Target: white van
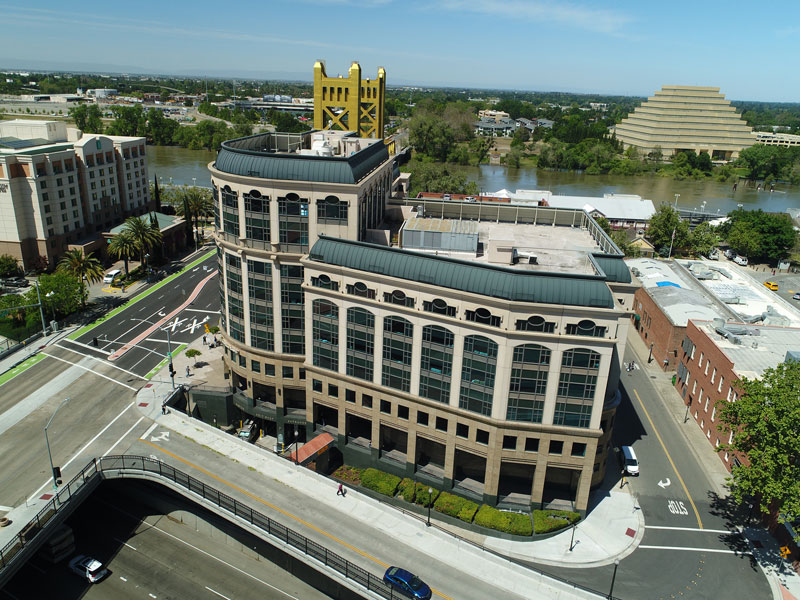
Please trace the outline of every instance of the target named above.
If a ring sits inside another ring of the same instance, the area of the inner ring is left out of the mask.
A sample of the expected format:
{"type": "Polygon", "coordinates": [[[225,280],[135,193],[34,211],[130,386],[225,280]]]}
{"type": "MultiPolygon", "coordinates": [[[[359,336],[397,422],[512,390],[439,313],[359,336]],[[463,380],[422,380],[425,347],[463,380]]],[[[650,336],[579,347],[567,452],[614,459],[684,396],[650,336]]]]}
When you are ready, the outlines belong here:
{"type": "Polygon", "coordinates": [[[639,476],[639,464],[635,453],[632,447],[628,446],[622,446],[620,449],[620,461],[625,473],[634,476],[639,476]]]}
{"type": "Polygon", "coordinates": [[[103,279],[103,283],[110,284],[114,282],[115,278],[121,274],[121,270],[115,269],[110,271],[105,275],[103,279]]]}

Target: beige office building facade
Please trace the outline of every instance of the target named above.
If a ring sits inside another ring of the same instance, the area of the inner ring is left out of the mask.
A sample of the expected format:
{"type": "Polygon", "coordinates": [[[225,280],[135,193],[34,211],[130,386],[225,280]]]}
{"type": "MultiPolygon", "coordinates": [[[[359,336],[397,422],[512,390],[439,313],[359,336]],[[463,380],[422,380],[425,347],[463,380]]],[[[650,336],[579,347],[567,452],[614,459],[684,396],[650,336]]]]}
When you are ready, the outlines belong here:
{"type": "Polygon", "coordinates": [[[751,129],[717,87],[673,86],[664,86],[613,128],[615,135],[626,147],[634,146],[643,154],[648,154],[659,148],[665,158],[683,150],[692,150],[697,153],[706,152],[716,161],[726,161],[736,159],[740,151],[757,143],[751,129]]]}
{"type": "Polygon", "coordinates": [[[292,443],[296,426],[303,442],[324,431],[332,435],[345,463],[374,466],[496,506],[537,507],[560,501],[585,511],[590,489],[604,478],[619,390],[619,375],[633,295],[631,276],[617,248],[586,212],[579,210],[393,198],[390,193],[398,175],[383,143],[330,132],[291,134],[280,148],[275,133],[227,142],[210,168],[215,192],[226,367],[237,390],[232,402],[249,417],[257,419],[264,432],[292,443]],[[323,155],[298,151],[320,149],[327,135],[331,153],[323,155]],[[352,153],[339,152],[347,139],[361,147],[352,153]],[[290,200],[301,202],[298,210],[288,210],[290,200]],[[287,234],[299,229],[306,234],[298,239],[287,234]],[[270,222],[267,233],[255,221],[270,222]]]}

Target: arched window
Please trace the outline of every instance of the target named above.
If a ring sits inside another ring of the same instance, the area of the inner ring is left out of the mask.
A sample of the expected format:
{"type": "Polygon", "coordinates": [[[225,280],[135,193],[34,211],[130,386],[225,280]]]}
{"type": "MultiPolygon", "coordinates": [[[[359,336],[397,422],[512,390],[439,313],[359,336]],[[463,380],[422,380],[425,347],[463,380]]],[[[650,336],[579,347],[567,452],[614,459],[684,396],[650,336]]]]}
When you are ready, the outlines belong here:
{"type": "Polygon", "coordinates": [[[279,214],[279,241],[283,252],[306,252],[308,248],[308,200],[301,198],[296,194],[292,193],[278,198],[279,214]]]}
{"type": "Polygon", "coordinates": [[[599,326],[590,320],[582,320],[576,324],[568,324],[566,327],[566,335],[577,335],[593,337],[604,337],[607,329],[605,326],[599,326]]]}
{"type": "Polygon", "coordinates": [[[542,317],[537,315],[533,315],[526,319],[521,319],[516,321],[516,330],[521,331],[527,331],[549,333],[553,333],[555,328],[555,322],[548,322],[542,317]]]}
{"type": "Polygon", "coordinates": [[[550,363],[551,351],[546,347],[535,344],[525,344],[514,348],[507,412],[507,420],[541,423],[542,419],[550,363]]]}
{"type": "Polygon", "coordinates": [[[591,417],[600,365],[600,354],[592,350],[584,348],[569,349],[563,353],[561,366],[554,418],[554,424],[578,427],[589,427],[591,417]]]}
{"type": "Polygon", "coordinates": [[[487,309],[482,307],[474,310],[467,310],[465,313],[466,320],[496,327],[499,327],[501,323],[500,317],[491,314],[491,312],[487,309]]]}
{"type": "Polygon", "coordinates": [[[317,299],[312,302],[312,323],[313,361],[314,365],[334,371],[338,370],[338,348],[339,344],[338,333],[338,306],[327,300],[317,299]]]}
{"type": "Polygon", "coordinates": [[[411,363],[413,344],[413,325],[405,319],[398,317],[388,317],[384,318],[383,345],[382,385],[406,392],[410,392],[411,363]]]}
{"type": "Polygon", "coordinates": [[[423,301],[423,311],[450,316],[456,316],[456,307],[448,305],[446,301],[440,298],[437,298],[432,301],[423,301]]]}
{"type": "Polygon", "coordinates": [[[414,298],[408,297],[403,290],[397,289],[393,291],[384,293],[384,302],[396,305],[414,308],[414,298]]]}
{"type": "Polygon", "coordinates": [[[318,223],[325,224],[346,224],[348,216],[348,203],[335,196],[329,196],[324,199],[317,201],[317,215],[318,223]]]}
{"type": "Polygon", "coordinates": [[[240,233],[238,206],[238,197],[236,193],[232,191],[230,187],[227,185],[223,187],[221,192],[223,205],[223,232],[236,239],[240,233]]]}
{"type": "Polygon", "coordinates": [[[419,396],[445,403],[449,402],[451,383],[454,337],[453,333],[448,329],[438,326],[424,326],[422,332],[422,340],[420,370],[420,383],[419,396]]]}
{"type": "Polygon", "coordinates": [[[464,341],[464,353],[462,365],[462,371],[459,407],[468,410],[484,415],[491,415],[497,359],[498,345],[491,340],[483,336],[467,336],[464,341]]]}
{"type": "Polygon", "coordinates": [[[372,382],[374,371],[374,314],[362,308],[347,308],[347,334],[346,371],[348,375],[372,382]]]}

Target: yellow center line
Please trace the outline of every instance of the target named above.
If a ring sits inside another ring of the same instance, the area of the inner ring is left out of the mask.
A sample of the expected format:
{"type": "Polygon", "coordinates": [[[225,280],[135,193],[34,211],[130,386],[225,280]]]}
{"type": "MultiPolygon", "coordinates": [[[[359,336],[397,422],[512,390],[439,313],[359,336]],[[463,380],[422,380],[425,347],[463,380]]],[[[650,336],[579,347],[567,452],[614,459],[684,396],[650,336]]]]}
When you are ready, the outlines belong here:
{"type": "Polygon", "coordinates": [[[699,529],[704,529],[699,512],[692,498],[667,449],[665,444],[648,412],[645,407],[637,391],[634,389],[633,391],[658,440],[662,447],[668,460],[672,467],[676,476],[682,487],[695,513],[699,529]]]}
{"type": "MultiPolygon", "coordinates": [[[[215,480],[284,515],[358,554],[382,566],[384,569],[390,566],[382,561],[314,525],[295,515],[226,480],[203,468],[145,439],[138,440],[166,454],[176,460],[199,471],[215,480]]],[[[453,600],[452,598],[432,588],[432,591],[446,600],[453,600]]]]}

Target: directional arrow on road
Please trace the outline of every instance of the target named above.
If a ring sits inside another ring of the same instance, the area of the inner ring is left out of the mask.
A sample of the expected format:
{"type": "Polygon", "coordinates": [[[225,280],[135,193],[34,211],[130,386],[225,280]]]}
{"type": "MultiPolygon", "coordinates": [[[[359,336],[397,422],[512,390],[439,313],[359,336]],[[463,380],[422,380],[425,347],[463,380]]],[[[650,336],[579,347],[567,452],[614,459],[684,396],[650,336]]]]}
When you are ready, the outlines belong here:
{"type": "Polygon", "coordinates": [[[665,481],[662,480],[658,482],[658,486],[659,486],[663,489],[664,489],[670,485],[671,483],[670,479],[668,478],[667,477],[665,481]]]}
{"type": "Polygon", "coordinates": [[[161,432],[157,435],[151,437],[151,441],[153,442],[162,441],[169,441],[169,433],[168,431],[165,431],[161,432]]]}

